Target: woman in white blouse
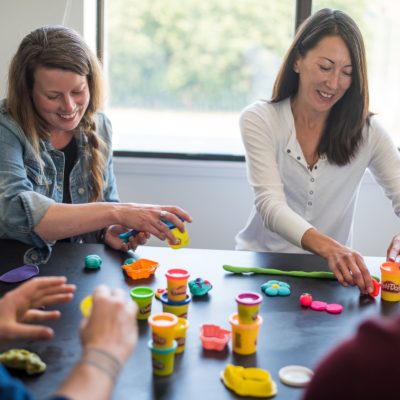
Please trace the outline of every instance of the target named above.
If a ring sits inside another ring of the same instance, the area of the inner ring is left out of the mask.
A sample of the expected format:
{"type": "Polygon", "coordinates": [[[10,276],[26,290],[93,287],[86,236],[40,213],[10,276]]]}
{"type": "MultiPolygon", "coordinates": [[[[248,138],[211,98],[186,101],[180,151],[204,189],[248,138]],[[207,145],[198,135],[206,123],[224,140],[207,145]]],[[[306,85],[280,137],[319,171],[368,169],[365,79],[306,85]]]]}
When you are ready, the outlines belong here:
{"type": "MultiPolygon", "coordinates": [[[[294,253],[311,252],[324,258],[342,286],[357,285],[362,293],[372,292],[373,287],[370,274],[361,254],[352,249],[352,226],[359,187],[365,171],[369,169],[392,202],[395,213],[400,217],[400,158],[396,147],[388,134],[370,112],[365,53],[362,36],[355,22],[342,11],[323,9],[310,16],[300,27],[279,71],[275,84],[271,101],[259,101],[245,108],[241,114],[240,125],[245,148],[249,182],[255,193],[255,203],[247,224],[236,237],[236,248],[240,250],[267,251],[294,253]]],[[[396,258],[400,249],[395,238],[388,249],[388,258],[396,258]]]]}

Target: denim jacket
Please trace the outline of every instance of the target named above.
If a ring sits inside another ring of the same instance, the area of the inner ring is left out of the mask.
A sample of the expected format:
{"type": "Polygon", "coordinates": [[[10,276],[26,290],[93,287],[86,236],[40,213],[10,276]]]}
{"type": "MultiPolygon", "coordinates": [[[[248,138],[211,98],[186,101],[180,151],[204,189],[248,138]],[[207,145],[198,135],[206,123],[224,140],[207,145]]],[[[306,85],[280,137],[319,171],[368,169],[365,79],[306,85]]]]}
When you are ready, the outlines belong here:
{"type": "MultiPolygon", "coordinates": [[[[42,170],[36,158],[32,147],[20,127],[8,113],[5,106],[5,100],[1,100],[0,105],[0,238],[15,239],[35,247],[28,250],[24,258],[24,262],[38,264],[47,262],[51,253],[51,247],[55,242],[48,243],[43,240],[34,232],[34,228],[45,214],[50,205],[62,202],[63,196],[64,154],[53,147],[49,141],[43,139],[40,143],[40,153],[43,164],[42,170]]],[[[85,135],[80,131],[76,133],[77,151],[77,161],[70,174],[70,183],[69,187],[72,204],[88,203],[90,195],[92,189],[87,157],[84,150],[86,139],[85,135]]],[[[97,134],[105,141],[107,149],[107,164],[104,176],[104,186],[103,197],[106,202],[119,202],[112,162],[111,123],[103,113],[97,113],[97,134]]],[[[72,243],[94,242],[98,236],[98,231],[71,238],[72,243]]]]}

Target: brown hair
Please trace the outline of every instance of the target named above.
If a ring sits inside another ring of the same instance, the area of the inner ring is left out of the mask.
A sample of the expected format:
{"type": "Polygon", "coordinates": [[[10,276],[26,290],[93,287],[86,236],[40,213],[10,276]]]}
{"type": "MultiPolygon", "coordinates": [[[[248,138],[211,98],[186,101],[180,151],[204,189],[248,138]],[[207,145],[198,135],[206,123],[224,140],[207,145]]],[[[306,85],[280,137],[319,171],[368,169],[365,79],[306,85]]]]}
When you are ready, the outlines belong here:
{"type": "Polygon", "coordinates": [[[299,28],[292,44],[288,50],[277,76],[273,89],[272,102],[277,102],[297,94],[299,83],[298,74],[293,71],[294,63],[299,56],[304,57],[309,50],[314,48],[322,38],[329,36],[340,36],[346,44],[350,53],[352,65],[352,83],[344,95],[331,109],[317,150],[319,155],[325,154],[330,162],[339,165],[347,165],[355,155],[362,141],[362,130],[365,124],[369,122],[369,98],[365,49],[361,33],[355,22],[342,11],[324,8],[318,11],[305,20],[299,28]]]}
{"type": "Polygon", "coordinates": [[[8,80],[7,107],[9,113],[21,127],[25,135],[32,145],[40,162],[40,139],[48,139],[50,134],[46,123],[35,110],[31,95],[34,83],[34,74],[37,67],[56,68],[71,71],[87,78],[90,95],[90,100],[86,111],[78,127],[82,129],[87,139],[85,151],[89,161],[91,177],[92,190],[90,201],[102,200],[105,166],[106,162],[104,153],[105,143],[96,133],[96,124],[95,113],[100,108],[103,97],[103,85],[101,67],[96,57],[78,33],[72,29],[61,26],[48,26],[37,29],[25,36],[11,62],[8,80]]]}

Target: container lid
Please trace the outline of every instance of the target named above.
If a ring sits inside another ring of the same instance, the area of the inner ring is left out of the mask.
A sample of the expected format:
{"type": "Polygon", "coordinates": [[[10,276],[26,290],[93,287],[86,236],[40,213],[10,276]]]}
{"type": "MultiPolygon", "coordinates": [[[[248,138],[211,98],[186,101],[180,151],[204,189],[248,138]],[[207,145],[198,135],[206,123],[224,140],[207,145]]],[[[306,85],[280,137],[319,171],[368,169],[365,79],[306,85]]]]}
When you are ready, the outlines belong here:
{"type": "Polygon", "coordinates": [[[229,320],[231,325],[234,326],[240,326],[241,329],[246,329],[250,330],[255,328],[256,327],[261,325],[263,320],[261,316],[259,315],[258,314],[256,321],[255,319],[254,323],[248,324],[242,324],[239,322],[239,318],[238,313],[234,313],[230,316],[229,320]]]}
{"type": "Polygon", "coordinates": [[[166,274],[165,274],[168,279],[173,279],[177,280],[188,279],[190,275],[188,271],[184,269],[178,268],[174,268],[166,271],[166,274]]]}
{"type": "Polygon", "coordinates": [[[178,324],[178,317],[171,313],[162,312],[164,313],[151,314],[148,319],[148,323],[151,325],[155,325],[165,327],[172,327],[178,324]]]}
{"type": "Polygon", "coordinates": [[[380,269],[390,273],[400,273],[400,263],[394,262],[385,262],[381,264],[380,269]]]}
{"type": "Polygon", "coordinates": [[[244,305],[256,305],[261,303],[262,301],[262,297],[260,294],[253,292],[244,292],[239,294],[235,297],[236,301],[236,302],[244,305]]]}
{"type": "Polygon", "coordinates": [[[150,298],[154,296],[154,292],[151,288],[143,286],[139,286],[139,287],[132,288],[130,291],[131,296],[133,299],[138,298],[142,299],[146,299],[150,298]]]}
{"type": "Polygon", "coordinates": [[[282,382],[283,383],[289,386],[298,387],[303,387],[307,385],[313,376],[313,371],[306,367],[298,365],[291,365],[284,367],[279,370],[279,377],[282,382]]]}
{"type": "Polygon", "coordinates": [[[166,348],[162,348],[154,347],[153,344],[153,340],[149,340],[148,345],[152,352],[166,354],[171,352],[175,352],[177,347],[177,341],[173,339],[173,343],[172,347],[166,348]]]}
{"type": "Polygon", "coordinates": [[[168,292],[166,291],[162,293],[161,294],[159,298],[161,302],[165,304],[179,306],[188,304],[191,300],[192,298],[190,294],[188,293],[187,292],[185,300],[179,301],[171,301],[168,297],[168,292]]]}

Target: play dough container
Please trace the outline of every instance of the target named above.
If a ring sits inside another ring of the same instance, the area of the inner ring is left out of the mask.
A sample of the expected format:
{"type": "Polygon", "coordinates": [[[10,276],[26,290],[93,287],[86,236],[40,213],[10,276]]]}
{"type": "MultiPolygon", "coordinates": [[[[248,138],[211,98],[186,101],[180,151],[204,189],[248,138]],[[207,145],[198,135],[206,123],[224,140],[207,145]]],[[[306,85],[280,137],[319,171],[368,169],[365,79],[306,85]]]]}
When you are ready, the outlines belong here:
{"type": "Polygon", "coordinates": [[[165,292],[161,294],[160,299],[162,303],[163,312],[170,313],[175,315],[180,318],[184,318],[187,319],[189,305],[191,301],[191,295],[189,294],[186,295],[184,300],[180,301],[174,302],[168,299],[168,294],[169,293],[165,292]]]}
{"type": "Polygon", "coordinates": [[[400,301],[400,263],[394,262],[385,262],[380,265],[381,273],[381,299],[386,301],[395,302],[400,301]]]}
{"type": "Polygon", "coordinates": [[[177,348],[177,342],[173,340],[172,346],[168,348],[162,349],[159,348],[153,345],[155,344],[150,340],[148,343],[148,347],[150,348],[151,352],[152,364],[153,374],[159,376],[163,376],[172,375],[174,368],[174,364],[175,352],[177,348]]]}
{"type": "Polygon", "coordinates": [[[186,338],[186,333],[189,325],[187,319],[183,318],[178,318],[178,323],[175,327],[175,339],[177,343],[177,347],[175,353],[179,354],[183,352],[185,348],[186,338]]]}
{"type": "Polygon", "coordinates": [[[149,315],[148,322],[152,330],[152,337],[153,347],[163,349],[167,349],[172,347],[174,341],[175,335],[175,328],[178,323],[178,317],[170,313],[166,313],[161,313],[149,315]]]}
{"type": "Polygon", "coordinates": [[[237,313],[230,315],[230,322],[232,329],[232,342],[233,352],[243,355],[247,355],[255,353],[257,349],[257,340],[259,329],[262,323],[262,317],[259,315],[253,324],[244,324],[239,321],[239,317],[237,313]]]}
{"type": "Polygon", "coordinates": [[[130,294],[132,299],[136,302],[138,306],[137,319],[140,320],[145,320],[150,316],[151,312],[152,304],[152,300],[154,296],[154,291],[148,287],[141,286],[131,289],[130,294]]]}
{"type": "Polygon", "coordinates": [[[186,231],[182,232],[176,227],[172,229],[171,230],[172,235],[173,234],[175,238],[179,240],[179,243],[174,245],[175,244],[169,244],[170,247],[174,249],[177,249],[182,248],[188,246],[189,242],[190,242],[189,237],[186,226],[185,225],[185,230],[186,231]]]}
{"type": "Polygon", "coordinates": [[[240,324],[253,324],[257,320],[259,311],[260,304],[262,303],[262,297],[260,294],[252,292],[245,292],[237,295],[235,299],[237,303],[238,316],[240,324]]]}
{"type": "Polygon", "coordinates": [[[184,301],[186,298],[188,280],[190,275],[188,271],[184,269],[175,268],[167,270],[166,275],[167,280],[168,300],[175,302],[184,301]]]}

